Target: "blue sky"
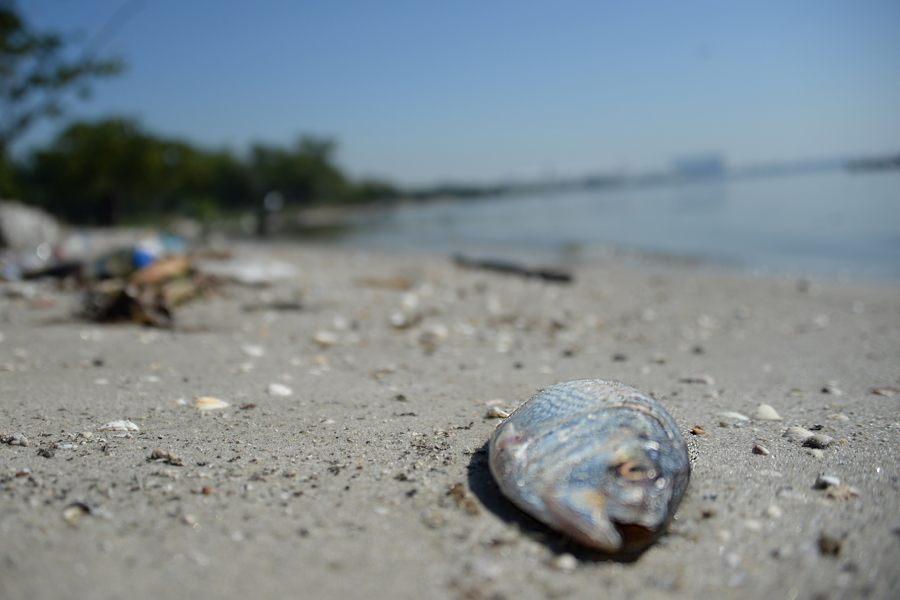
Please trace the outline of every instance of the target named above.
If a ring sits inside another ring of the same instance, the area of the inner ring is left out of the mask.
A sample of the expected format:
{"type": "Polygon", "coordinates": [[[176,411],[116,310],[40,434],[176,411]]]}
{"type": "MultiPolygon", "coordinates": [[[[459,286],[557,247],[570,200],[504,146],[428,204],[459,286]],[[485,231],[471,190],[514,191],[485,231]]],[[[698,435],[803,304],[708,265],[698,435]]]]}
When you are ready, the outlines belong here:
{"type": "MultiPolygon", "coordinates": [[[[123,77],[97,85],[92,101],[76,106],[69,116],[131,115],[154,129],[209,145],[244,149],[252,140],[287,144],[303,131],[334,136],[340,143],[339,161],[355,174],[386,176],[408,184],[445,180],[491,180],[665,167],[674,156],[721,151],[731,164],[899,151],[900,143],[900,1],[623,2],[427,1],[404,2],[149,0],[107,46],[130,64],[123,77]]],[[[20,0],[19,5],[35,25],[92,35],[124,0],[20,0]]],[[[54,130],[46,125],[31,135],[30,144],[46,139],[54,130]]]]}

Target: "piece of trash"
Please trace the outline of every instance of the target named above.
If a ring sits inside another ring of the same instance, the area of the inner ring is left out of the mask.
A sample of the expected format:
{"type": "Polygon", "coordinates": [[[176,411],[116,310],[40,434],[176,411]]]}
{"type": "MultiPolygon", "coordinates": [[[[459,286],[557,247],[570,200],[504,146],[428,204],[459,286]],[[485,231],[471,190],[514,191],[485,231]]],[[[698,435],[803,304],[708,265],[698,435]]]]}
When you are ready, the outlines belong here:
{"type": "Polygon", "coordinates": [[[454,264],[462,268],[483,270],[505,274],[515,275],[527,278],[536,278],[547,282],[567,284],[574,282],[573,273],[563,269],[543,267],[530,267],[517,263],[500,259],[477,259],[457,254],[452,257],[454,264]]]}
{"type": "Polygon", "coordinates": [[[208,396],[195,398],[194,405],[195,408],[201,411],[207,411],[224,409],[230,407],[229,403],[217,398],[208,396]]]}

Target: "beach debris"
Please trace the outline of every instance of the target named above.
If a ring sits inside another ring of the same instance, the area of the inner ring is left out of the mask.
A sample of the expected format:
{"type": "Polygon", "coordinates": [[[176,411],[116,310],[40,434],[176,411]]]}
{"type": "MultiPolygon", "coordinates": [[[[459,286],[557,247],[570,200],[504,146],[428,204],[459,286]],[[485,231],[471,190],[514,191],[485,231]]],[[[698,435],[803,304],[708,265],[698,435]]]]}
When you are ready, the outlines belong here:
{"type": "Polygon", "coordinates": [[[801,444],[805,447],[816,449],[824,449],[835,443],[835,439],[827,435],[815,433],[804,439],[801,444]]]}
{"type": "Polygon", "coordinates": [[[839,478],[833,475],[827,474],[821,474],[817,476],[817,477],[813,485],[813,489],[822,490],[832,487],[837,486],[841,483],[839,478]]]}
{"type": "Polygon", "coordinates": [[[157,448],[153,450],[148,458],[148,461],[162,462],[174,466],[183,466],[184,462],[181,457],[167,450],[157,448]]]}
{"type": "Polygon", "coordinates": [[[576,570],[578,565],[578,561],[575,556],[569,553],[563,553],[553,558],[548,564],[555,570],[565,573],[570,573],[576,570]]]}
{"type": "Polygon", "coordinates": [[[283,384],[277,383],[270,383],[267,388],[267,393],[273,396],[284,397],[291,396],[293,392],[291,388],[283,384]]]}
{"type": "Polygon", "coordinates": [[[272,259],[266,259],[254,260],[246,259],[220,261],[208,260],[196,261],[195,268],[201,273],[223,280],[254,287],[262,287],[271,285],[279,281],[293,279],[298,275],[298,271],[292,264],[272,259]]]}
{"type": "Polygon", "coordinates": [[[765,447],[755,442],[752,447],[752,453],[757,455],[766,456],[770,456],[770,451],[765,447]]]}
{"type": "Polygon", "coordinates": [[[478,504],[467,490],[463,483],[455,483],[448,488],[447,495],[451,497],[459,508],[461,508],[470,515],[474,516],[480,514],[481,510],[478,504]]]}
{"type": "Polygon", "coordinates": [[[224,409],[230,407],[229,403],[217,398],[209,396],[203,396],[195,399],[194,406],[197,410],[203,411],[207,411],[224,409]]]}
{"type": "Polygon", "coordinates": [[[876,395],[887,397],[893,397],[900,394],[900,388],[888,386],[883,387],[876,387],[871,389],[870,392],[871,394],[876,395]]]}
{"type": "Polygon", "coordinates": [[[705,374],[693,376],[686,376],[679,378],[679,382],[687,384],[695,384],[710,385],[714,385],[715,381],[713,377],[705,374]]]}
{"type": "Polygon", "coordinates": [[[530,278],[534,278],[553,283],[570,284],[575,280],[572,273],[564,269],[541,267],[529,267],[515,262],[499,259],[479,259],[457,254],[451,257],[455,265],[462,268],[481,270],[530,278]]]}
{"type": "Polygon", "coordinates": [[[92,510],[88,504],[79,501],[68,504],[62,511],[61,515],[64,521],[71,527],[77,527],[83,518],[88,515],[92,514],[92,510]]]}
{"type": "Polygon", "coordinates": [[[490,471],[504,494],[521,509],[586,546],[609,553],[632,552],[647,546],[660,534],[678,505],[688,484],[690,467],[687,449],[676,422],[659,402],[624,384],[601,380],[580,380],[558,384],[540,391],[497,427],[489,442],[490,471]]]}
{"type": "Polygon", "coordinates": [[[486,418],[494,418],[505,419],[511,416],[509,412],[499,407],[500,406],[493,405],[488,407],[486,414],[486,418]]]}
{"type": "Polygon", "coordinates": [[[704,436],[709,434],[702,425],[697,424],[692,427],[690,431],[691,434],[697,436],[704,436]]]}
{"type": "Polygon", "coordinates": [[[732,411],[725,411],[716,414],[719,418],[719,425],[722,427],[741,427],[749,421],[749,417],[738,412],[732,411]]]}
{"type": "Polygon", "coordinates": [[[327,348],[336,345],[340,339],[336,333],[326,330],[318,330],[312,337],[313,342],[322,348],[327,348]]]}
{"type": "Polygon", "coordinates": [[[12,446],[18,446],[25,447],[29,446],[29,441],[27,437],[22,433],[15,433],[7,435],[0,435],[0,442],[12,446]]]}
{"type": "Polygon", "coordinates": [[[129,420],[115,420],[107,423],[98,428],[98,431],[127,432],[135,432],[139,431],[139,427],[136,424],[129,420]]]}
{"type": "Polygon", "coordinates": [[[820,552],[823,556],[835,557],[839,555],[842,549],[842,540],[835,536],[825,532],[821,532],[817,541],[817,545],[820,552]]]}
{"type": "Polygon", "coordinates": [[[753,417],[758,420],[771,421],[782,421],[782,418],[776,410],[770,405],[764,403],[759,405],[753,417]]]}

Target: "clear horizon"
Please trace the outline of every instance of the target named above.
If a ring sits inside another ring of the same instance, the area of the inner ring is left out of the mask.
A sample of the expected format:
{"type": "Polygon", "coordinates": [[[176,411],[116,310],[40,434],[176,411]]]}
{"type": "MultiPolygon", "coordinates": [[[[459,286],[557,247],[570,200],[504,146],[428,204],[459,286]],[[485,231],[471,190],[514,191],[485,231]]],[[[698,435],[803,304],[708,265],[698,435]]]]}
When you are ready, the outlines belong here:
{"type": "MultiPolygon", "coordinates": [[[[136,117],[149,129],[207,146],[227,146],[239,152],[255,141],[286,144],[302,133],[332,136],[339,142],[339,162],[355,175],[380,175],[408,185],[449,181],[492,181],[619,170],[634,172],[668,167],[675,157],[719,152],[732,164],[887,153],[900,150],[900,35],[900,3],[764,2],[741,6],[694,2],[680,5],[604,5],[574,1],[535,9],[516,3],[432,5],[398,2],[386,7],[362,2],[322,5],[288,2],[161,2],[145,3],[106,46],[129,65],[122,77],[97,84],[91,101],[73,104],[64,121],[40,126],[23,145],[45,142],[68,119],[120,115],[136,117]]],[[[124,2],[35,0],[19,5],[35,27],[92,36],[124,2]]]]}

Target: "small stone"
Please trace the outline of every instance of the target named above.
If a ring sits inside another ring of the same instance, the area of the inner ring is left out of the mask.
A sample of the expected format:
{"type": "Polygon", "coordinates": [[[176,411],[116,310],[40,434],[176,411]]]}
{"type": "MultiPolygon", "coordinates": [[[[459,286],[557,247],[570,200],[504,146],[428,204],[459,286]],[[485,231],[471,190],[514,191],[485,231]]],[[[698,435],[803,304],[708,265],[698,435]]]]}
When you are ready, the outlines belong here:
{"type": "Polygon", "coordinates": [[[854,487],[846,485],[835,485],[827,488],[825,492],[826,497],[833,500],[847,501],[853,498],[857,498],[860,494],[858,489],[854,487]]]}
{"type": "Polygon", "coordinates": [[[834,475],[826,474],[819,474],[816,479],[812,488],[821,490],[840,485],[840,479],[834,475]]]}
{"type": "Polygon", "coordinates": [[[509,417],[510,413],[503,409],[497,406],[491,406],[487,408],[486,418],[494,418],[505,419],[509,417]]]}
{"type": "Polygon", "coordinates": [[[20,433],[16,433],[9,435],[4,435],[0,436],[0,442],[7,444],[11,446],[18,446],[25,447],[29,446],[29,440],[24,434],[20,433]]]}
{"type": "Polygon", "coordinates": [[[832,437],[822,434],[813,434],[805,439],[801,444],[805,447],[819,449],[823,449],[832,445],[836,441],[832,437]]]}
{"type": "Polygon", "coordinates": [[[77,527],[84,516],[91,514],[91,508],[82,502],[74,502],[65,507],[62,512],[62,517],[67,524],[72,527],[77,527]]]}
{"type": "Polygon", "coordinates": [[[764,403],[759,405],[754,415],[756,419],[767,421],[780,421],[783,419],[776,410],[770,405],[764,403]]]}
{"type": "Polygon", "coordinates": [[[265,355],[265,350],[262,346],[256,345],[248,344],[243,346],[242,347],[242,352],[246,355],[255,358],[259,358],[265,355]]]}
{"type": "Polygon", "coordinates": [[[703,426],[698,424],[693,426],[690,431],[691,435],[700,436],[708,435],[707,431],[703,427],[703,426]]]}
{"type": "Polygon", "coordinates": [[[267,393],[272,396],[283,397],[291,396],[293,392],[291,388],[285,385],[278,383],[270,383],[267,388],[267,393]]]}
{"type": "Polygon", "coordinates": [[[832,381],[828,383],[820,389],[821,393],[826,394],[837,396],[843,395],[843,391],[837,387],[837,383],[832,381]]]}
{"type": "Polygon", "coordinates": [[[842,547],[842,543],[841,539],[829,534],[822,532],[819,536],[817,543],[820,553],[825,556],[837,556],[840,554],[842,547]]]}
{"type": "Polygon", "coordinates": [[[793,426],[787,428],[782,437],[787,437],[792,441],[798,443],[803,443],[805,440],[814,435],[812,432],[802,427],[793,426]]]}
{"type": "Polygon", "coordinates": [[[111,421],[98,428],[98,431],[132,432],[136,432],[139,431],[139,427],[134,423],[129,420],[118,420],[114,421],[111,421]]]}
{"type": "Polygon", "coordinates": [[[770,456],[770,451],[763,446],[755,443],[752,447],[753,454],[764,456],[770,456]]]}
{"type": "Polygon", "coordinates": [[[775,519],[780,518],[783,514],[782,509],[778,506],[774,504],[770,504],[765,511],[765,515],[770,518],[775,519]]]}
{"type": "Polygon", "coordinates": [[[218,398],[207,396],[195,398],[194,406],[197,410],[204,411],[219,410],[229,407],[228,403],[218,398]]]}
{"type": "Polygon", "coordinates": [[[151,454],[148,458],[149,461],[159,461],[174,466],[183,466],[184,463],[182,458],[166,450],[157,448],[153,450],[151,454]]]}
{"type": "Polygon", "coordinates": [[[578,564],[576,557],[569,553],[565,553],[557,556],[550,562],[550,566],[557,571],[569,573],[574,571],[577,568],[578,564]]]}
{"type": "Polygon", "coordinates": [[[333,332],[325,330],[320,330],[313,335],[312,339],[319,347],[326,348],[336,345],[338,342],[338,336],[333,332]]]}
{"type": "Polygon", "coordinates": [[[870,392],[872,394],[887,397],[892,397],[900,394],[900,388],[892,387],[889,386],[885,387],[876,387],[871,389],[870,392]]]}

